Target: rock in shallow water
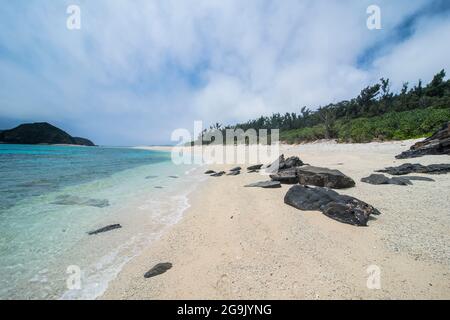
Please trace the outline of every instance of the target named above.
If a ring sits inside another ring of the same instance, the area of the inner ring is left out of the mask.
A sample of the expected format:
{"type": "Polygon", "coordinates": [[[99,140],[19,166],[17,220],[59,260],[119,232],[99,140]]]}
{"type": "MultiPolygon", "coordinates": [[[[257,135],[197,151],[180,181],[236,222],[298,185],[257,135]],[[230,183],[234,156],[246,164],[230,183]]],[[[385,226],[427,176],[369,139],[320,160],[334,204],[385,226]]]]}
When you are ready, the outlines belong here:
{"type": "Polygon", "coordinates": [[[88,235],[97,235],[97,234],[106,232],[111,231],[113,230],[122,228],[123,227],[119,224],[113,224],[115,225],[110,225],[94,231],[88,232],[88,235]]]}
{"type": "Polygon", "coordinates": [[[320,211],[327,216],[340,222],[357,226],[366,226],[370,215],[378,215],[381,213],[372,206],[356,198],[345,195],[341,195],[333,190],[327,188],[315,187],[314,188],[300,185],[296,185],[291,188],[286,195],[284,200],[286,204],[290,205],[298,209],[308,211],[320,211]]]}
{"type": "Polygon", "coordinates": [[[296,168],[296,173],[298,177],[300,184],[305,185],[311,185],[321,187],[325,187],[335,189],[339,189],[350,188],[355,186],[355,181],[341,172],[342,171],[319,167],[309,166],[304,166],[296,168]]]}
{"type": "Polygon", "coordinates": [[[144,277],[147,278],[151,278],[162,274],[166,272],[172,268],[173,267],[172,263],[160,263],[153,267],[152,269],[145,273],[144,277]]]}
{"type": "Polygon", "coordinates": [[[450,172],[450,164],[435,164],[424,166],[420,164],[415,164],[407,163],[401,165],[397,167],[388,167],[382,170],[377,170],[377,172],[387,173],[393,175],[406,175],[412,173],[416,173],[439,174],[444,174],[450,172]]]}
{"type": "Polygon", "coordinates": [[[278,181],[261,181],[263,182],[258,182],[247,185],[244,187],[251,187],[268,188],[281,188],[281,183],[278,181]]]}
{"type": "Polygon", "coordinates": [[[109,201],[105,199],[92,199],[86,198],[70,195],[61,195],[56,198],[56,200],[51,204],[60,205],[71,205],[90,206],[94,207],[103,208],[109,206],[109,201]]]}

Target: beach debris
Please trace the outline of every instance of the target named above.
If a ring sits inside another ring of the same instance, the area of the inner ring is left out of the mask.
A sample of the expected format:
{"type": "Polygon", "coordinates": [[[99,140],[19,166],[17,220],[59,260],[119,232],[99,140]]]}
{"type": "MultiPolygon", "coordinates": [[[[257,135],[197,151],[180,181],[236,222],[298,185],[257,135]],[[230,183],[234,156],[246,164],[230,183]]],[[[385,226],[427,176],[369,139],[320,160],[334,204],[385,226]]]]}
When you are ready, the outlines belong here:
{"type": "Polygon", "coordinates": [[[158,176],[152,175],[150,176],[148,176],[144,179],[153,179],[158,178],[158,176]]]}
{"type": "Polygon", "coordinates": [[[222,172],[215,173],[210,176],[212,177],[220,177],[226,174],[226,172],[224,171],[220,171],[222,172]]]}
{"type": "Polygon", "coordinates": [[[335,189],[339,189],[350,188],[355,186],[355,181],[338,170],[334,170],[326,168],[316,167],[307,165],[309,166],[304,166],[296,168],[296,173],[300,184],[305,185],[311,185],[321,187],[325,187],[335,189]]]}
{"type": "Polygon", "coordinates": [[[154,266],[154,267],[144,274],[144,278],[150,278],[155,277],[164,273],[165,273],[173,267],[172,263],[160,263],[154,266]]]}
{"type": "Polygon", "coordinates": [[[257,164],[259,165],[254,165],[247,168],[248,171],[256,171],[260,170],[263,166],[263,164],[257,164]]]}
{"type": "Polygon", "coordinates": [[[94,207],[103,208],[109,206],[109,201],[105,199],[93,199],[87,198],[71,195],[61,195],[56,198],[56,200],[51,204],[60,205],[69,205],[90,206],[94,207]]]}
{"type": "Polygon", "coordinates": [[[450,155],[450,122],[448,122],[440,129],[430,137],[424,140],[413,145],[409,150],[402,153],[396,156],[397,159],[417,158],[426,155],[450,155]]]}
{"type": "Polygon", "coordinates": [[[375,185],[391,184],[396,185],[410,185],[414,184],[410,181],[426,181],[433,182],[434,180],[430,178],[424,177],[410,176],[396,177],[390,178],[382,174],[373,174],[369,176],[361,179],[361,181],[367,183],[375,185]]]}
{"type": "Polygon", "coordinates": [[[232,171],[226,175],[231,176],[236,176],[240,174],[242,172],[238,171],[232,171]]]}
{"type": "Polygon", "coordinates": [[[241,171],[243,169],[240,167],[236,167],[232,169],[229,171],[234,172],[241,171]]]}
{"type": "Polygon", "coordinates": [[[207,170],[204,174],[208,175],[216,173],[215,171],[211,170],[207,170]]]}
{"type": "Polygon", "coordinates": [[[284,199],[285,203],[298,209],[306,211],[319,211],[331,218],[337,221],[348,224],[358,226],[367,226],[370,215],[379,215],[380,213],[376,208],[356,198],[349,196],[340,194],[335,191],[328,188],[316,187],[311,187],[300,185],[295,185],[288,191],[284,199]]]}
{"type": "Polygon", "coordinates": [[[375,172],[387,173],[393,175],[406,175],[412,173],[440,174],[450,173],[450,164],[433,164],[426,166],[419,164],[415,164],[407,163],[401,165],[397,167],[388,167],[382,170],[378,170],[375,172]]]}
{"type": "Polygon", "coordinates": [[[278,181],[260,181],[262,182],[258,182],[247,185],[244,187],[250,187],[267,188],[281,188],[281,183],[278,181]]]}
{"type": "Polygon", "coordinates": [[[88,235],[96,235],[98,234],[103,233],[117,229],[119,229],[123,227],[119,224],[113,224],[99,229],[94,231],[88,232],[88,235]]]}

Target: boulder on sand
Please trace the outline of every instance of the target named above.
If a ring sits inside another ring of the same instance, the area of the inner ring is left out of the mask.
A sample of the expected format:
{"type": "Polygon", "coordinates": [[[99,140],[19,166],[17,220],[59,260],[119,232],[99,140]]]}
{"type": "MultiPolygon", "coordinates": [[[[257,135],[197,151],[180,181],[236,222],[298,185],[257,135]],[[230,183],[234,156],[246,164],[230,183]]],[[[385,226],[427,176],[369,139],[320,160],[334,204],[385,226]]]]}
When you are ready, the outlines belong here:
{"type": "Polygon", "coordinates": [[[259,165],[254,165],[247,168],[248,171],[255,171],[260,170],[263,166],[263,164],[257,164],[259,165]]]}
{"type": "Polygon", "coordinates": [[[320,211],[327,216],[340,222],[357,226],[367,226],[370,215],[378,215],[381,213],[372,206],[356,198],[345,195],[341,195],[333,190],[326,188],[297,185],[290,188],[284,199],[285,203],[298,209],[308,211],[320,211]]]}
{"type": "Polygon", "coordinates": [[[375,171],[377,172],[386,173],[393,175],[406,175],[412,173],[416,173],[439,174],[444,174],[450,172],[450,164],[435,164],[424,166],[420,164],[415,164],[407,163],[401,165],[397,167],[388,167],[384,169],[375,171]]]}
{"type": "Polygon", "coordinates": [[[247,185],[244,187],[251,187],[268,188],[281,188],[281,183],[277,181],[261,181],[263,182],[258,182],[247,185]]]}
{"type": "Polygon", "coordinates": [[[240,167],[236,167],[230,170],[232,172],[240,171],[243,169],[240,167]]]}
{"type": "Polygon", "coordinates": [[[287,159],[285,159],[284,155],[281,155],[278,159],[267,167],[269,172],[275,173],[282,170],[290,169],[305,165],[304,164],[303,161],[299,159],[299,157],[294,156],[287,159]]]}
{"type": "Polygon", "coordinates": [[[413,145],[409,150],[402,153],[396,156],[397,159],[403,159],[420,157],[426,155],[443,155],[445,154],[450,155],[450,122],[448,122],[439,130],[430,137],[424,140],[413,145]]]}
{"type": "Polygon", "coordinates": [[[299,180],[295,168],[291,168],[293,169],[288,169],[280,171],[278,173],[270,175],[270,178],[274,181],[278,181],[282,183],[283,184],[297,184],[299,180]]]}
{"type": "Polygon", "coordinates": [[[226,174],[226,172],[224,171],[220,171],[222,172],[215,173],[210,176],[212,177],[220,177],[226,174]]]}
{"type": "Polygon", "coordinates": [[[217,173],[216,172],[212,170],[207,170],[204,174],[208,175],[213,174],[217,173]]]}
{"type": "Polygon", "coordinates": [[[232,171],[226,175],[231,176],[235,176],[240,175],[241,172],[239,171],[232,171]]]}
{"type": "Polygon", "coordinates": [[[145,273],[144,277],[147,278],[151,278],[162,274],[166,272],[172,268],[174,266],[170,263],[159,263],[147,272],[145,273]]]}
{"type": "Polygon", "coordinates": [[[433,182],[434,180],[426,177],[408,176],[400,177],[396,177],[390,178],[382,174],[373,174],[369,176],[361,179],[361,181],[367,183],[375,185],[391,184],[396,185],[410,185],[414,184],[410,181],[426,181],[433,182]]]}
{"type": "Polygon", "coordinates": [[[350,188],[355,186],[355,181],[338,170],[334,170],[326,168],[317,167],[311,166],[303,166],[296,169],[296,173],[300,184],[305,185],[310,185],[335,189],[339,189],[350,188]]]}

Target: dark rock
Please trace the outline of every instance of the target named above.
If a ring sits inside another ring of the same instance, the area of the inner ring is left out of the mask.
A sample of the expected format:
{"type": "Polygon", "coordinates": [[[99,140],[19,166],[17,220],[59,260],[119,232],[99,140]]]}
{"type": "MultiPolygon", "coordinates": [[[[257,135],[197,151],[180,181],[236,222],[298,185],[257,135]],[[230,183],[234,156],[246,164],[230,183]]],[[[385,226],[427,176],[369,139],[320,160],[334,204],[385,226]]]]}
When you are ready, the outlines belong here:
{"type": "Polygon", "coordinates": [[[413,145],[409,150],[402,153],[395,158],[399,159],[403,159],[420,157],[426,155],[439,155],[450,154],[450,122],[448,122],[439,130],[430,137],[424,140],[413,145]]]}
{"type": "Polygon", "coordinates": [[[397,167],[388,167],[382,170],[377,170],[377,172],[387,173],[393,175],[404,175],[412,173],[416,173],[439,174],[444,174],[450,172],[450,164],[435,164],[424,166],[420,164],[415,164],[407,163],[401,165],[397,167]]]}
{"type": "Polygon", "coordinates": [[[153,188],[158,189],[163,189],[163,187],[161,186],[156,186],[153,188]]]}
{"type": "Polygon", "coordinates": [[[259,170],[250,170],[246,173],[258,173],[261,171],[259,170]]]}
{"type": "Polygon", "coordinates": [[[267,167],[269,172],[275,173],[278,171],[294,168],[304,165],[303,161],[302,161],[297,157],[291,157],[287,159],[285,159],[284,155],[281,155],[277,160],[268,166],[267,167]]]}
{"type": "Polygon", "coordinates": [[[375,185],[391,184],[396,185],[404,185],[404,186],[413,184],[406,178],[401,178],[397,177],[391,178],[387,177],[382,174],[373,174],[369,176],[361,179],[361,181],[367,183],[375,185]]]}
{"type": "Polygon", "coordinates": [[[148,176],[144,179],[154,179],[159,177],[157,176],[151,175],[153,176],[148,176]]]}
{"type": "Polygon", "coordinates": [[[422,181],[431,182],[435,182],[435,180],[427,177],[413,176],[405,176],[401,178],[407,179],[411,181],[422,181]]]}
{"type": "Polygon", "coordinates": [[[300,184],[305,185],[311,185],[336,189],[350,188],[355,186],[354,180],[347,176],[342,173],[341,171],[324,168],[308,166],[297,167],[296,171],[300,184]]]}
{"type": "Polygon", "coordinates": [[[180,178],[178,177],[180,176],[169,176],[169,178],[176,179],[180,178]]]}
{"type": "Polygon", "coordinates": [[[208,175],[212,174],[216,173],[216,172],[212,170],[209,170],[204,173],[208,175]]]}
{"type": "Polygon", "coordinates": [[[39,144],[68,144],[73,145],[94,146],[94,143],[87,139],[77,137],[73,137],[64,131],[48,123],[34,123],[30,124],[22,124],[15,128],[8,130],[0,131],[0,143],[9,144],[28,144],[32,145],[39,144]]]}
{"type": "Polygon", "coordinates": [[[240,175],[241,172],[239,171],[232,171],[226,175],[231,176],[235,176],[240,175]]]}
{"type": "Polygon", "coordinates": [[[343,223],[359,226],[366,226],[370,215],[378,215],[381,213],[372,206],[356,198],[345,195],[341,195],[333,190],[327,188],[317,187],[312,188],[307,186],[297,185],[290,188],[284,199],[285,203],[301,210],[310,211],[320,211],[324,214],[333,219],[343,223]]]}
{"type": "Polygon", "coordinates": [[[88,232],[88,235],[95,235],[106,232],[111,231],[113,230],[122,228],[123,227],[119,224],[113,224],[115,225],[110,225],[94,231],[88,232]]]}
{"type": "Polygon", "coordinates": [[[237,167],[230,170],[232,172],[240,171],[243,169],[241,167],[237,167]]]}
{"type": "Polygon", "coordinates": [[[222,171],[221,172],[215,173],[210,176],[212,177],[220,177],[226,174],[226,172],[222,171]]]}
{"type": "Polygon", "coordinates": [[[261,181],[263,182],[258,182],[247,185],[244,187],[251,187],[268,188],[281,188],[281,183],[278,181],[261,181]]]}
{"type": "Polygon", "coordinates": [[[160,263],[153,267],[152,269],[145,273],[144,277],[148,279],[165,273],[173,267],[174,266],[170,263],[160,263]]]}
{"type": "Polygon", "coordinates": [[[283,184],[297,184],[299,180],[296,173],[296,169],[288,169],[280,171],[278,173],[270,175],[270,177],[272,180],[281,182],[283,184]]]}
{"type": "Polygon", "coordinates": [[[254,165],[247,168],[248,171],[260,170],[263,166],[263,164],[258,164],[260,165],[254,165]]]}
{"type": "Polygon", "coordinates": [[[86,198],[70,195],[61,195],[56,198],[56,200],[51,204],[60,205],[71,205],[90,206],[94,207],[103,208],[109,206],[109,201],[105,199],[92,199],[86,198]]]}

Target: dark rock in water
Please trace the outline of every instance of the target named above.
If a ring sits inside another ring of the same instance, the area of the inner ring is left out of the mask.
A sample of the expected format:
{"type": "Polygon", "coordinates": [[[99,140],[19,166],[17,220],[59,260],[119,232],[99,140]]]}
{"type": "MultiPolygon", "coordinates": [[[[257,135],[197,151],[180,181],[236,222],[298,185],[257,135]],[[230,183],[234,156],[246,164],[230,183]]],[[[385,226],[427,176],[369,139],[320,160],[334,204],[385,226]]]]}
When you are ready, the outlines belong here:
{"type": "Polygon", "coordinates": [[[212,170],[209,170],[207,171],[203,174],[207,174],[208,175],[216,173],[216,172],[212,170]]]}
{"type": "Polygon", "coordinates": [[[278,181],[261,181],[263,182],[258,182],[247,185],[244,187],[251,187],[268,188],[281,188],[281,183],[278,181]]]}
{"type": "Polygon", "coordinates": [[[56,198],[56,200],[51,204],[60,205],[71,205],[90,206],[94,207],[103,208],[109,206],[109,201],[105,199],[92,199],[86,198],[70,195],[61,195],[56,198]]]}
{"type": "Polygon", "coordinates": [[[232,172],[240,171],[243,169],[241,167],[237,167],[230,170],[232,172]]]}
{"type": "Polygon", "coordinates": [[[88,235],[95,235],[106,232],[111,231],[113,230],[122,228],[123,227],[119,224],[113,224],[115,225],[110,225],[94,231],[88,232],[88,235]]]}
{"type": "Polygon", "coordinates": [[[350,188],[355,186],[354,180],[347,176],[342,173],[341,171],[324,168],[309,166],[301,166],[303,167],[298,167],[296,171],[300,184],[305,185],[310,185],[329,188],[338,189],[350,188]]]}
{"type": "Polygon", "coordinates": [[[144,277],[147,278],[151,278],[162,274],[165,273],[173,267],[174,266],[170,263],[160,263],[153,267],[152,269],[145,273],[144,277]]]}
{"type": "Polygon", "coordinates": [[[239,171],[232,171],[226,175],[231,176],[235,176],[240,175],[241,172],[239,171]]]}
{"type": "Polygon", "coordinates": [[[263,164],[258,164],[260,165],[254,165],[247,168],[248,171],[260,170],[263,166],[263,164]]]}
{"type": "Polygon", "coordinates": [[[73,137],[64,131],[48,123],[42,123],[22,124],[15,128],[8,130],[4,130],[0,132],[0,143],[9,144],[28,144],[32,145],[39,144],[68,144],[72,145],[95,146],[93,142],[85,138],[73,137]]]}
{"type": "Polygon", "coordinates": [[[176,179],[180,178],[178,177],[180,176],[169,176],[169,178],[176,179]]]}
{"type": "Polygon", "coordinates": [[[272,180],[281,182],[283,184],[297,184],[299,180],[295,168],[291,169],[282,170],[275,174],[269,175],[272,180]]]}
{"type": "Polygon", "coordinates": [[[158,189],[163,189],[163,187],[161,186],[156,186],[153,188],[158,189]]]}
{"type": "Polygon", "coordinates": [[[382,174],[373,174],[369,176],[361,179],[361,181],[367,183],[375,185],[391,184],[396,185],[404,185],[404,186],[413,184],[406,178],[398,178],[400,177],[389,178],[382,174]]]}
{"type": "Polygon", "coordinates": [[[222,171],[221,172],[215,173],[210,176],[212,177],[220,177],[226,174],[226,172],[222,171]]]}
{"type": "Polygon", "coordinates": [[[395,158],[399,159],[403,159],[420,157],[426,155],[443,155],[445,154],[450,155],[450,122],[448,122],[439,130],[430,137],[424,140],[413,145],[409,150],[402,153],[395,158]]]}
{"type": "Polygon", "coordinates": [[[450,164],[435,164],[424,166],[420,164],[415,164],[407,163],[401,165],[397,167],[388,167],[382,170],[377,170],[377,172],[387,173],[393,175],[406,175],[412,173],[416,173],[439,174],[444,174],[450,172],[450,164]]]}
{"type": "Polygon", "coordinates": [[[153,176],[148,176],[144,179],[154,179],[159,177],[157,176],[151,175],[153,176]]]}
{"type": "Polygon", "coordinates": [[[290,188],[284,199],[285,203],[301,210],[310,211],[320,211],[324,214],[333,219],[343,223],[359,226],[366,226],[370,215],[378,215],[381,213],[372,206],[356,198],[345,195],[341,195],[333,190],[326,188],[297,185],[290,188]]]}

